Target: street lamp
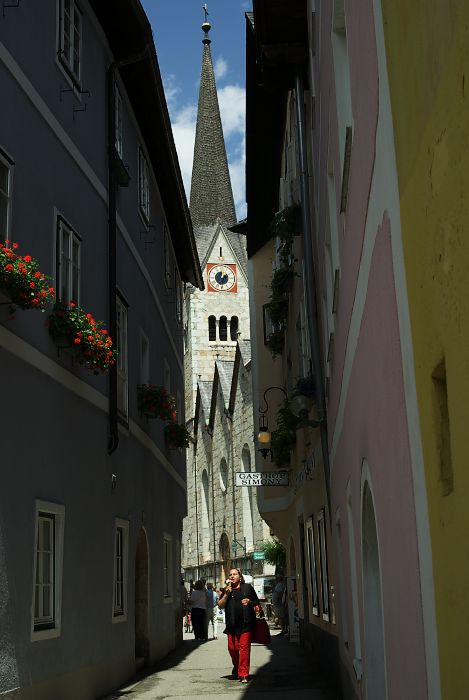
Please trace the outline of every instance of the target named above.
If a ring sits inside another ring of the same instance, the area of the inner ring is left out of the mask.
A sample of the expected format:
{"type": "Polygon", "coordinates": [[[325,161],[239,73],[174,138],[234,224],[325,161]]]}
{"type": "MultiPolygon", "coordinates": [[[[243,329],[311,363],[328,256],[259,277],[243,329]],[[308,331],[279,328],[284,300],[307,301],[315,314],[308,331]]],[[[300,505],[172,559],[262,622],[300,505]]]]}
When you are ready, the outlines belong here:
{"type": "Polygon", "coordinates": [[[263,396],[263,401],[265,405],[265,409],[259,408],[260,418],[259,431],[257,439],[260,446],[258,450],[262,455],[265,460],[270,452],[272,462],[272,451],[270,446],[271,442],[271,434],[268,428],[266,417],[269,408],[266,396],[270,391],[275,389],[279,390],[283,393],[286,400],[288,399],[287,394],[283,387],[273,386],[266,389],[263,396]]]}
{"type": "MultiPolygon", "coordinates": [[[[268,428],[266,417],[268,410],[268,403],[266,397],[267,393],[274,389],[279,390],[284,394],[285,400],[288,400],[288,396],[285,390],[281,387],[277,386],[267,388],[263,396],[263,401],[266,408],[259,408],[260,417],[259,426],[259,432],[257,438],[259,446],[258,450],[262,455],[265,460],[270,452],[271,458],[273,462],[273,456],[271,446],[271,434],[268,428]]],[[[311,409],[314,402],[313,398],[307,394],[296,393],[291,399],[289,405],[289,409],[296,417],[300,419],[299,424],[303,426],[317,427],[321,424],[322,420],[308,420],[308,414],[311,409]]]]}

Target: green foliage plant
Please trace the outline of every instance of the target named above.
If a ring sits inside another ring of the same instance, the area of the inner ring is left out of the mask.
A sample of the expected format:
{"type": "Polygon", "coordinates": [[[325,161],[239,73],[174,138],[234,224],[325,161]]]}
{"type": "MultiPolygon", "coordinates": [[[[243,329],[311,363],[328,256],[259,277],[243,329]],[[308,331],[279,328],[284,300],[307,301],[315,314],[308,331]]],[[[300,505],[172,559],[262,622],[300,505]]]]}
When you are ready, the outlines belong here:
{"type": "Polygon", "coordinates": [[[169,449],[188,448],[191,441],[191,435],[184,425],[179,424],[175,422],[169,422],[164,429],[164,436],[166,445],[169,449]]]}
{"type": "Polygon", "coordinates": [[[262,549],[265,558],[265,562],[276,567],[276,572],[286,572],[286,551],[284,546],[275,536],[272,540],[266,541],[262,544],[262,549]]]}
{"type": "Polygon", "coordinates": [[[271,447],[273,454],[273,460],[278,467],[282,467],[286,466],[290,463],[291,453],[296,443],[296,430],[300,420],[294,415],[290,409],[288,400],[283,405],[279,410],[277,416],[277,426],[276,430],[272,431],[271,438],[271,447]]]}

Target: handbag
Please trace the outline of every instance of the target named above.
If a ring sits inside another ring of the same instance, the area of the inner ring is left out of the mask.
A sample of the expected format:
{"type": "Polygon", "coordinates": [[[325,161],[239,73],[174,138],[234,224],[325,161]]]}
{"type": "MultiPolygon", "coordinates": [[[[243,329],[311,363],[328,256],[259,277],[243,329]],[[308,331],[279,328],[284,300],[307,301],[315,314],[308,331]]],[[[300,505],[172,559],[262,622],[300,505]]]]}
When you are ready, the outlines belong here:
{"type": "Polygon", "coordinates": [[[255,621],[255,625],[254,629],[252,633],[251,641],[255,643],[266,645],[270,644],[271,640],[270,630],[267,624],[265,617],[256,617],[255,621]]]}

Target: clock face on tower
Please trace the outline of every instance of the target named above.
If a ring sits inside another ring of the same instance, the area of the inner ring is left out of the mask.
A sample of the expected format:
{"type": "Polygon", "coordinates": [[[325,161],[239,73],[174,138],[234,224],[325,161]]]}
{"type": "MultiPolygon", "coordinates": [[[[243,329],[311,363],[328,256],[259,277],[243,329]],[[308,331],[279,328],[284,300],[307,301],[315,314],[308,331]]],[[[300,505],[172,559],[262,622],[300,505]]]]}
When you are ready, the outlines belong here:
{"type": "Polygon", "coordinates": [[[216,264],[210,263],[207,265],[208,289],[209,292],[219,292],[223,291],[228,292],[237,292],[237,273],[235,264],[216,264]]]}

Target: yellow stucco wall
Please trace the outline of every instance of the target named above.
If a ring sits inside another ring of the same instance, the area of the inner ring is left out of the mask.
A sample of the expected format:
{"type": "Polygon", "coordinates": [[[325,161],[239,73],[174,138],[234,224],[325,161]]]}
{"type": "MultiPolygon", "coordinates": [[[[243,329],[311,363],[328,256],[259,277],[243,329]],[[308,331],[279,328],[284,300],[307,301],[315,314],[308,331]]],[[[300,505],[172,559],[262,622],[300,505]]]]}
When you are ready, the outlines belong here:
{"type": "Polygon", "coordinates": [[[469,2],[465,0],[431,0],[382,0],[399,184],[402,230],[414,351],[414,358],[429,507],[441,672],[442,698],[453,700],[469,698],[469,664],[467,654],[467,636],[469,628],[469,232],[469,2]],[[432,377],[437,365],[445,359],[453,487],[451,491],[451,473],[442,479],[441,460],[448,466],[449,459],[441,418],[444,395],[443,384],[432,377]]]}

